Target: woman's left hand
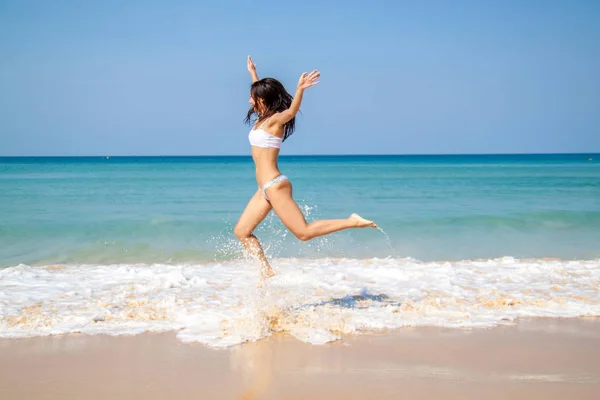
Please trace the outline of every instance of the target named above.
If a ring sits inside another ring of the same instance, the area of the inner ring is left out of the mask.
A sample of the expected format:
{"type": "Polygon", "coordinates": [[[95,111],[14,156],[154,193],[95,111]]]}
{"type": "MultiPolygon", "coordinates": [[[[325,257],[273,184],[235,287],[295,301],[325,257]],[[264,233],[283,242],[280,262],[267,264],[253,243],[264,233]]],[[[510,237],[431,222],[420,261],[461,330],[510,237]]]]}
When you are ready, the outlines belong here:
{"type": "Polygon", "coordinates": [[[320,72],[316,70],[314,70],[309,74],[305,72],[302,74],[299,80],[298,85],[298,89],[305,89],[319,83],[320,82],[316,80],[320,77],[320,72]]]}

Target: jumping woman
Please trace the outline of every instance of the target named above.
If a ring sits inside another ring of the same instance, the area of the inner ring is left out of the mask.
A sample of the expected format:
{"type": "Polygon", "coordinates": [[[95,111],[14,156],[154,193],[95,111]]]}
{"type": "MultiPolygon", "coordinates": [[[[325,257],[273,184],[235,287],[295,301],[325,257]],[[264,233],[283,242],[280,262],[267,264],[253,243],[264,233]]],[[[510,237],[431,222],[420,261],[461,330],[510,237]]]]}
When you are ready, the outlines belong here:
{"type": "Polygon", "coordinates": [[[253,127],[249,134],[252,156],[255,164],[258,189],[247,205],[234,229],[234,233],[249,254],[259,258],[261,265],[261,273],[263,278],[273,277],[274,273],[265,256],[261,246],[253,231],[273,209],[282,222],[299,240],[304,241],[348,228],[377,227],[375,223],[355,214],[346,219],[321,220],[308,223],[292,196],[292,185],[287,177],[279,171],[277,162],[281,144],[293,133],[295,126],[295,116],[300,108],[304,90],[319,83],[320,73],[316,70],[301,75],[296,90],[295,97],[291,96],[280,82],[272,78],[259,79],[252,59],[248,56],[247,67],[253,81],[250,91],[250,108],[244,121],[253,127]]]}

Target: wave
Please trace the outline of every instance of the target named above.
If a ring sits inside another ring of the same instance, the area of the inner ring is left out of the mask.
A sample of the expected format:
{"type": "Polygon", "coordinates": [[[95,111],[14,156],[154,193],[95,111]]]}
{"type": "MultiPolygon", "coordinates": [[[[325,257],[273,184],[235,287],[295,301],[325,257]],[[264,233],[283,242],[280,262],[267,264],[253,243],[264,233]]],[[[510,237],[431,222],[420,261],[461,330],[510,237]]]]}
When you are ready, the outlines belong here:
{"type": "Polygon", "coordinates": [[[251,261],[239,260],[201,264],[178,264],[48,265],[36,268],[24,264],[0,270],[0,337],[13,338],[73,333],[121,335],[157,331],[177,331],[177,337],[184,342],[200,342],[210,346],[229,346],[266,337],[276,332],[286,332],[305,342],[319,344],[339,339],[344,334],[357,334],[413,326],[436,326],[462,328],[490,327],[500,324],[514,324],[521,317],[565,317],[600,316],[600,260],[519,259],[504,257],[499,259],[425,262],[409,258],[363,259],[330,258],[314,259],[285,258],[272,260],[278,274],[259,289],[258,267],[251,261]]]}

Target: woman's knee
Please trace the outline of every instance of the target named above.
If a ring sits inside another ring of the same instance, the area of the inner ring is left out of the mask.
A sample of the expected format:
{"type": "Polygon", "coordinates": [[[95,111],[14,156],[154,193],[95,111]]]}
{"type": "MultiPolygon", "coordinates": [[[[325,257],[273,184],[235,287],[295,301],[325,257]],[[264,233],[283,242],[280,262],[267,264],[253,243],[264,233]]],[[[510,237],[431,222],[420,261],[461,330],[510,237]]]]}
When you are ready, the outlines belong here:
{"type": "Polygon", "coordinates": [[[246,229],[240,228],[236,226],[233,231],[234,235],[241,241],[248,239],[252,234],[252,233],[247,231],[246,229]]]}
{"type": "Polygon", "coordinates": [[[303,230],[299,231],[297,230],[292,233],[301,241],[307,241],[313,238],[309,233],[307,230],[303,230]]]}

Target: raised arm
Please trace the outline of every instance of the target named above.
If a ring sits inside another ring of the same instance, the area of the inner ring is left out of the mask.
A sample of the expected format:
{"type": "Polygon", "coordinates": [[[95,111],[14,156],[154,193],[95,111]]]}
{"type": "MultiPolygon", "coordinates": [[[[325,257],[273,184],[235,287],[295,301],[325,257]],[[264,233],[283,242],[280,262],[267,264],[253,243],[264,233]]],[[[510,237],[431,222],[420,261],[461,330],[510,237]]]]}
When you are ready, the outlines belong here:
{"type": "Polygon", "coordinates": [[[300,108],[304,91],[307,88],[315,85],[319,83],[317,80],[320,76],[320,72],[314,70],[309,74],[305,72],[300,77],[295,94],[294,98],[291,105],[288,109],[277,114],[273,117],[278,123],[284,124],[291,120],[296,115],[300,108]]]}
{"type": "Polygon", "coordinates": [[[252,80],[253,83],[259,80],[256,70],[256,66],[250,56],[248,56],[247,60],[247,64],[248,72],[250,73],[252,80]]]}

